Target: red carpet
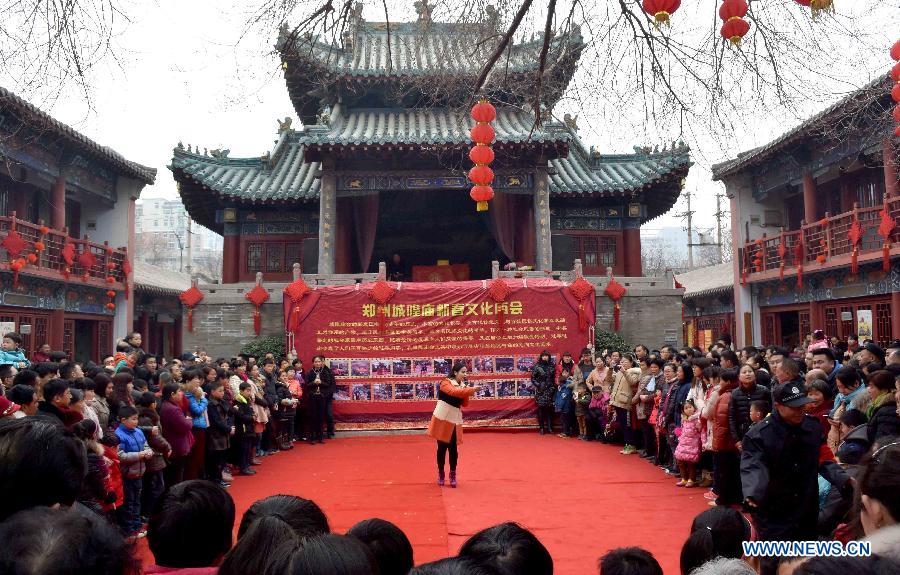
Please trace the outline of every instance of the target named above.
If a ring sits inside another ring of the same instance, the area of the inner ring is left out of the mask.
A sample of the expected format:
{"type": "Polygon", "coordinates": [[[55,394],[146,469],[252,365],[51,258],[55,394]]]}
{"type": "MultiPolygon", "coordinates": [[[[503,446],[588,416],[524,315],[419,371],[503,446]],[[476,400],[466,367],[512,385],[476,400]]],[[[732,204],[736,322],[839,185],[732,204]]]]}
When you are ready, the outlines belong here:
{"type": "Polygon", "coordinates": [[[400,435],[338,439],[319,446],[298,445],[294,450],[266,458],[255,477],[237,477],[230,491],[236,502],[238,519],[254,501],[272,493],[289,493],[313,499],[325,510],[334,531],[342,532],[361,519],[378,516],[396,523],[412,540],[417,564],[454,554],[467,537],[485,527],[511,519],[531,528],[550,551],[555,561],[555,573],[566,575],[597,573],[597,559],[609,549],[636,544],[653,552],[666,573],[678,573],[678,556],[694,515],[708,508],[701,489],[674,488],[675,481],[638,456],[621,456],[617,447],[528,433],[467,433],[460,448],[459,489],[440,488],[435,484],[434,442],[423,435],[400,435]]]}

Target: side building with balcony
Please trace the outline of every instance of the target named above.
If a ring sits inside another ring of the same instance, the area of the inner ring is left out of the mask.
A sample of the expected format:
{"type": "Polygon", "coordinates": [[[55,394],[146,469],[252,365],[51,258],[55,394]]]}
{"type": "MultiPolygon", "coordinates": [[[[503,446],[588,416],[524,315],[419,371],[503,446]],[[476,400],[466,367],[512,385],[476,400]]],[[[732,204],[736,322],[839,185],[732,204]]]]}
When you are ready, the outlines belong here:
{"type": "Polygon", "coordinates": [[[900,196],[898,192],[898,151],[893,129],[889,78],[879,78],[772,141],[713,167],[713,179],[724,182],[730,202],[734,243],[733,277],[736,342],[739,346],[775,344],[794,347],[815,329],[823,329],[829,337],[845,338],[852,333],[885,344],[900,336],[900,225],[900,196]]]}
{"type": "Polygon", "coordinates": [[[60,122],[4,88],[0,87],[0,325],[5,329],[12,328],[23,334],[26,353],[32,353],[45,342],[77,359],[95,361],[113,351],[113,341],[131,329],[134,319],[133,270],[135,203],[144,187],[153,184],[157,171],[131,161],[60,122]]]}
{"type": "Polygon", "coordinates": [[[685,345],[699,347],[704,350],[721,338],[727,335],[732,337],[735,332],[735,320],[733,294],[734,286],[732,272],[733,267],[730,261],[694,269],[675,275],[676,287],[683,287],[685,291],[682,298],[682,314],[683,334],[685,345]]]}

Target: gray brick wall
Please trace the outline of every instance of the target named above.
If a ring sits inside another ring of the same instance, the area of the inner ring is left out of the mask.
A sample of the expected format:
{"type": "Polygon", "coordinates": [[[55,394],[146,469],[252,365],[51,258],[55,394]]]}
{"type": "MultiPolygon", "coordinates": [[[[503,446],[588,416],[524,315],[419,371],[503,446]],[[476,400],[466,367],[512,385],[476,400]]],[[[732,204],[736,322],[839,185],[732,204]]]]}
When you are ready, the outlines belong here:
{"type": "MultiPolygon", "coordinates": [[[[193,332],[187,331],[185,317],[183,341],[185,350],[193,350],[198,346],[204,348],[210,356],[229,358],[237,354],[244,344],[256,338],[253,327],[253,305],[248,302],[241,304],[207,302],[203,301],[193,309],[193,332]]],[[[277,303],[265,303],[261,309],[261,332],[259,337],[285,335],[282,304],[279,300],[277,303]]]]}

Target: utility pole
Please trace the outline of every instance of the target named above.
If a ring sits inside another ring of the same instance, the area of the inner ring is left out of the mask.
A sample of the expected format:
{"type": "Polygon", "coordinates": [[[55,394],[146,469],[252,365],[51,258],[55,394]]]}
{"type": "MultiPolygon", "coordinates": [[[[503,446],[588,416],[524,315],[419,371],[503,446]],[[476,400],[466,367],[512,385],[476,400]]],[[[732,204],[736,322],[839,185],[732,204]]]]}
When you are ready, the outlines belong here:
{"type": "Polygon", "coordinates": [[[721,210],[721,201],[724,196],[724,194],[720,192],[716,194],[716,211],[715,215],[717,223],[717,240],[718,262],[721,264],[724,260],[723,254],[722,219],[726,213],[721,210]]]}
{"type": "Polygon", "coordinates": [[[191,274],[192,272],[193,251],[192,228],[192,221],[189,215],[185,214],[186,222],[186,228],[187,260],[187,264],[185,268],[186,273],[191,274]]]}
{"type": "Polygon", "coordinates": [[[686,198],[687,206],[686,211],[676,215],[687,220],[687,236],[688,240],[687,244],[688,248],[688,265],[689,269],[693,269],[694,265],[693,256],[693,246],[695,245],[693,241],[693,234],[692,217],[694,212],[691,208],[691,201],[692,193],[688,191],[685,191],[682,196],[686,198]]]}

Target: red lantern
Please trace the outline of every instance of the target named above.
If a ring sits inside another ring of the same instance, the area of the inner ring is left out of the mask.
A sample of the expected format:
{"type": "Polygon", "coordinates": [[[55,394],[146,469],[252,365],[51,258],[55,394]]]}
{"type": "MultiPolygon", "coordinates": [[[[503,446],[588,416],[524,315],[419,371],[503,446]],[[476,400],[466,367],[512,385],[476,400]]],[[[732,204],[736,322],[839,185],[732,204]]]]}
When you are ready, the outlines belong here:
{"type": "Polygon", "coordinates": [[[481,100],[472,107],[471,116],[477,123],[488,123],[493,121],[496,117],[496,109],[487,100],[481,100]]]}
{"type": "Polygon", "coordinates": [[[392,286],[385,280],[379,280],[373,284],[368,297],[377,304],[378,308],[376,314],[378,317],[378,332],[383,333],[386,326],[386,314],[381,308],[387,304],[392,299],[398,290],[392,286]]]}
{"type": "Polygon", "coordinates": [[[111,302],[109,302],[106,304],[106,308],[110,310],[114,310],[116,306],[115,303],[111,302]]]}
{"type": "Polygon", "coordinates": [[[494,178],[494,173],[488,166],[482,165],[477,165],[470,169],[468,176],[470,180],[477,185],[482,186],[487,186],[491,184],[494,178]]]}
{"type": "MultiPolygon", "coordinates": [[[[506,302],[511,292],[510,288],[502,278],[495,278],[489,285],[488,290],[488,294],[494,302],[499,303],[506,302]]],[[[505,308],[497,305],[496,310],[496,314],[498,326],[498,332],[502,335],[505,331],[505,308]]]]}
{"type": "Polygon", "coordinates": [[[733,45],[738,45],[743,37],[749,32],[750,26],[748,22],[741,18],[734,17],[725,22],[720,30],[720,33],[722,37],[730,41],[733,45]]]}
{"type": "Polygon", "coordinates": [[[117,293],[113,290],[108,290],[106,293],[107,297],[111,298],[115,298],[116,294],[117,293]]]}
{"type": "Polygon", "coordinates": [[[896,82],[900,82],[900,62],[897,62],[892,68],[890,74],[891,78],[896,82]]]}
{"type": "Polygon", "coordinates": [[[891,57],[896,61],[900,61],[900,40],[897,40],[890,50],[891,57]]]}
{"type": "Polygon", "coordinates": [[[892,89],[891,94],[894,101],[900,103],[900,83],[896,83],[892,89]]]}
{"type": "Polygon", "coordinates": [[[470,197],[477,202],[477,211],[488,211],[488,203],[495,195],[491,186],[483,185],[477,185],[472,187],[470,193],[470,197]]]}
{"type": "Polygon", "coordinates": [[[893,116],[895,120],[899,123],[900,123],[900,104],[898,104],[893,110],[893,116]]]}
{"type": "Polygon", "coordinates": [[[36,241],[34,244],[34,248],[37,252],[41,252],[45,250],[45,244],[41,241],[36,241]]]}
{"type": "Polygon", "coordinates": [[[482,144],[487,145],[493,142],[496,134],[494,128],[489,124],[483,123],[479,123],[472,128],[470,134],[472,140],[477,144],[482,144]]]}
{"type": "Polygon", "coordinates": [[[38,258],[36,254],[31,253],[26,256],[27,262],[31,264],[33,264],[37,262],[38,258]]]}
{"type": "Polygon", "coordinates": [[[115,277],[110,275],[106,277],[106,281],[108,284],[112,284],[115,283],[115,277]]]}
{"type": "Polygon", "coordinates": [[[648,14],[654,17],[656,26],[662,23],[669,24],[670,17],[680,6],[680,0],[643,0],[642,6],[644,11],[648,14]]]}
{"type": "Polygon", "coordinates": [[[469,157],[474,164],[491,164],[495,158],[495,155],[491,147],[486,145],[477,145],[472,147],[469,153],[469,157]]]}

